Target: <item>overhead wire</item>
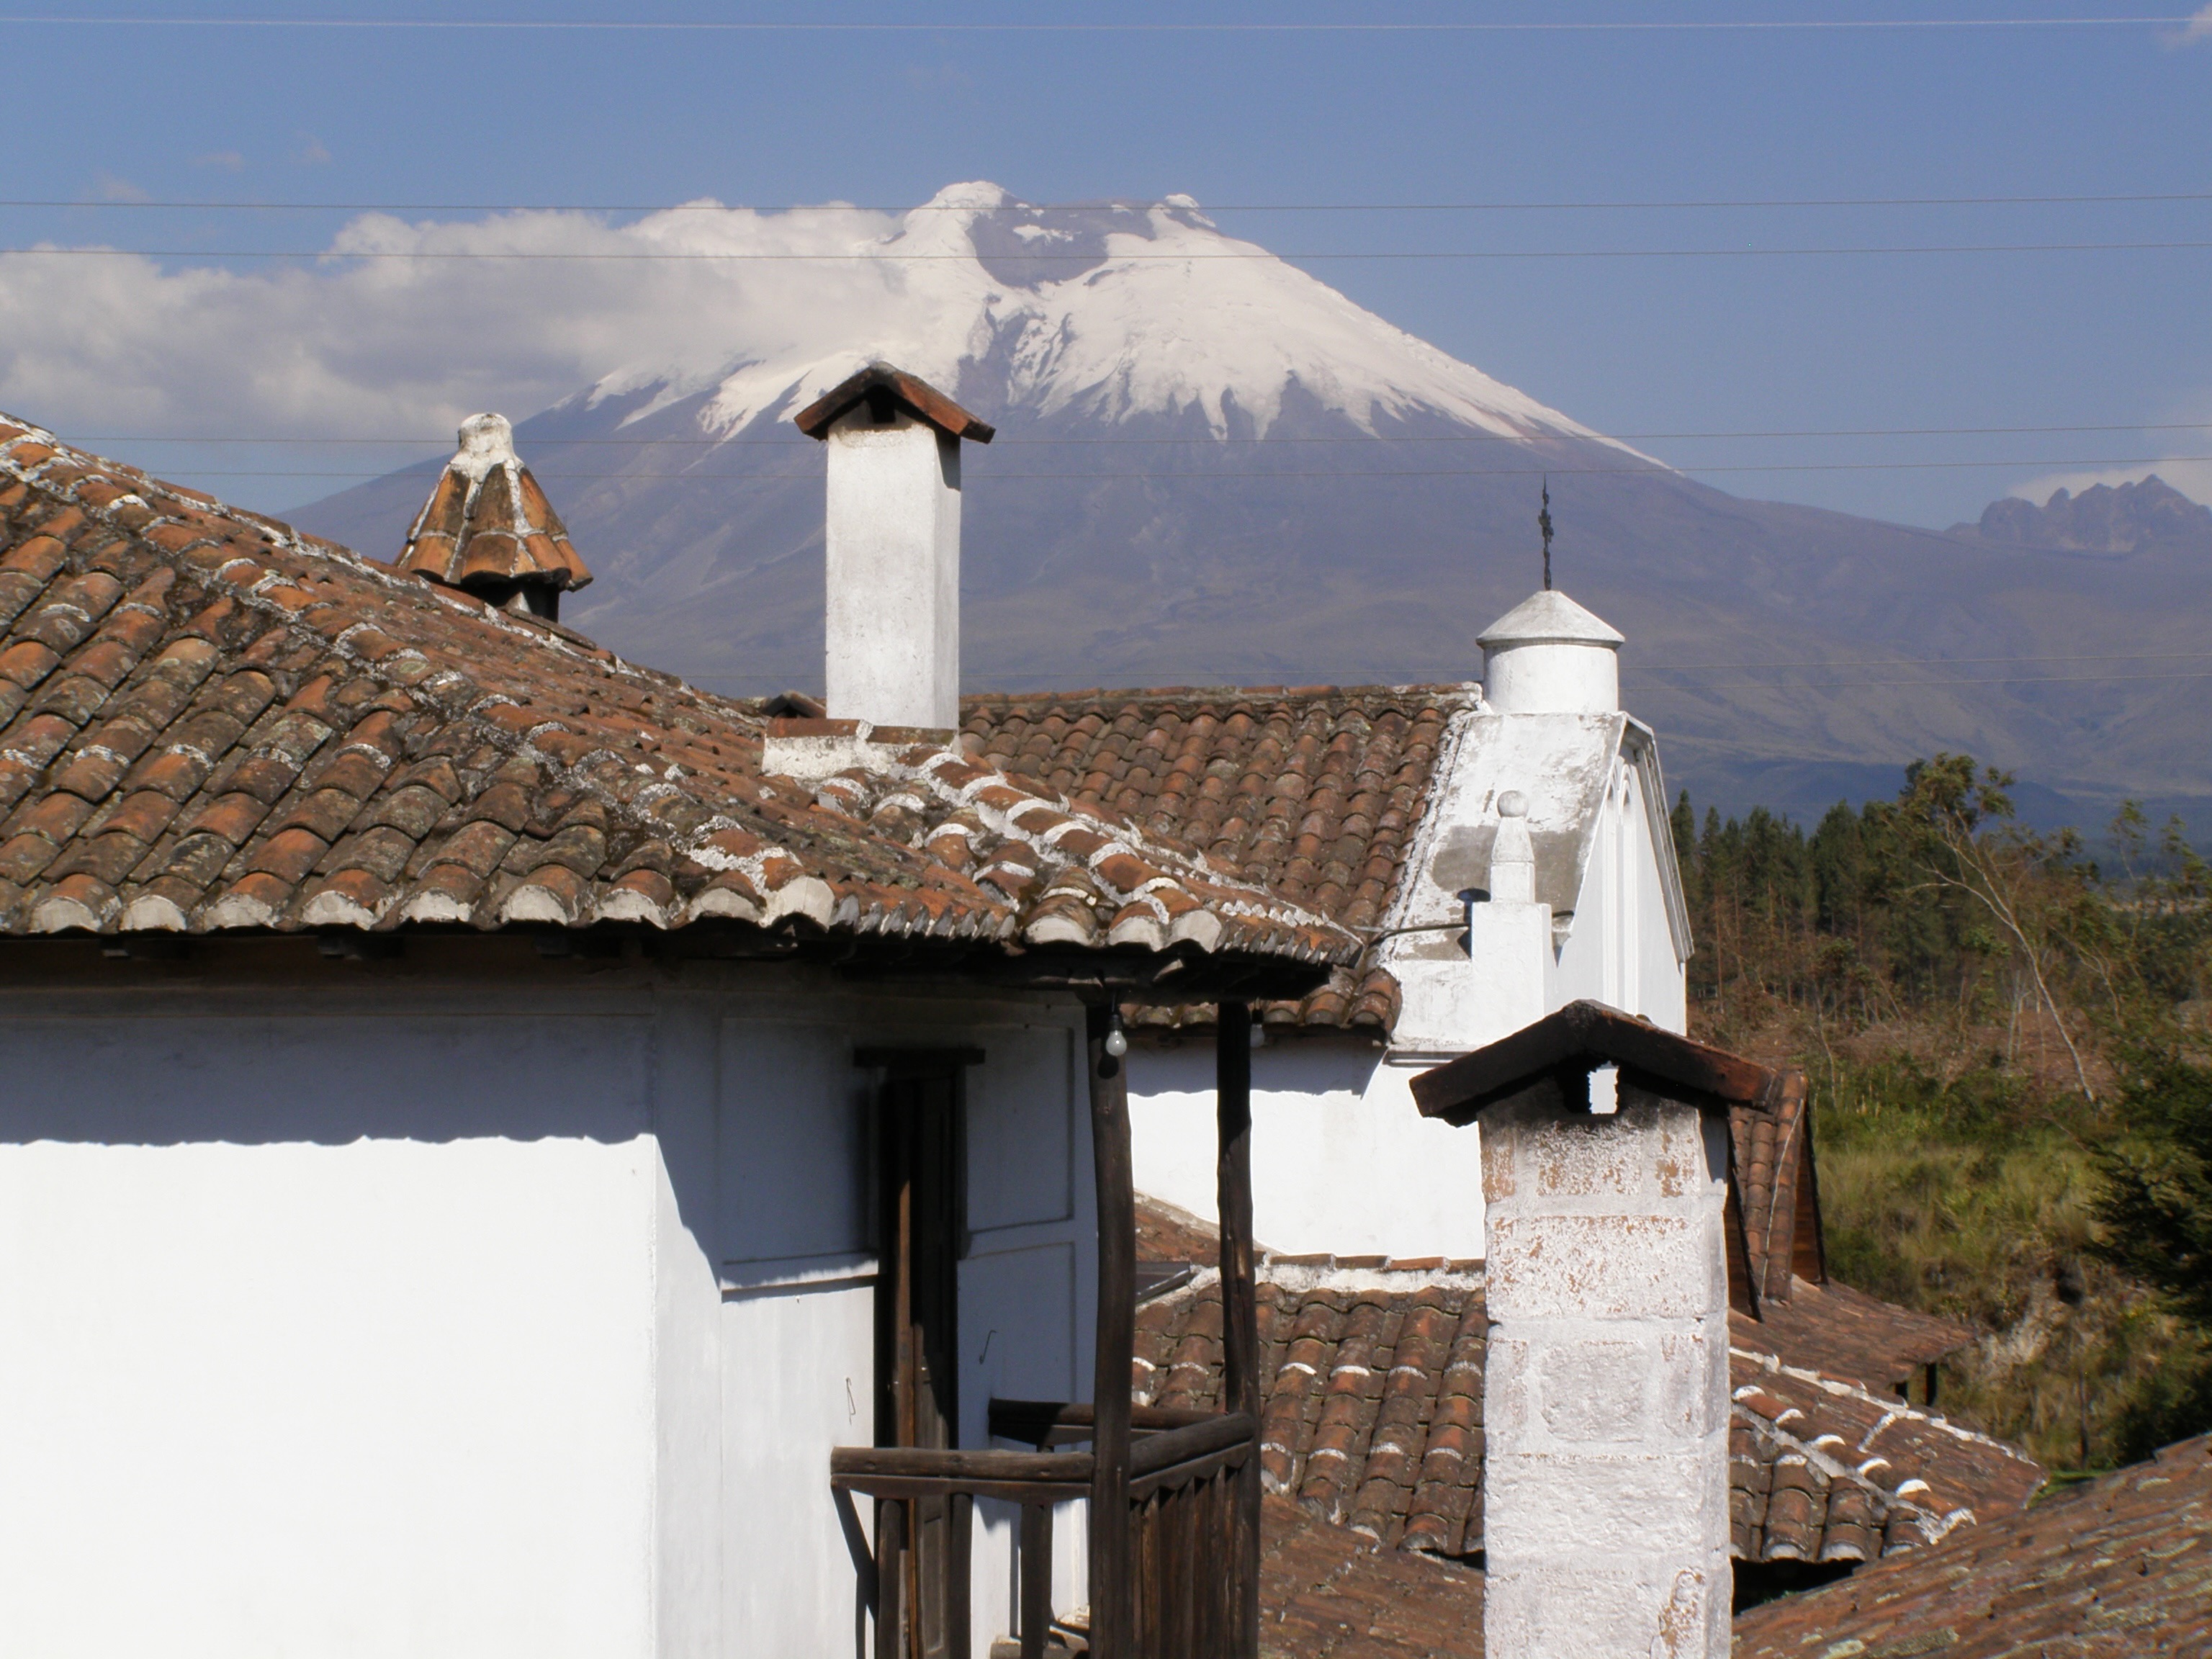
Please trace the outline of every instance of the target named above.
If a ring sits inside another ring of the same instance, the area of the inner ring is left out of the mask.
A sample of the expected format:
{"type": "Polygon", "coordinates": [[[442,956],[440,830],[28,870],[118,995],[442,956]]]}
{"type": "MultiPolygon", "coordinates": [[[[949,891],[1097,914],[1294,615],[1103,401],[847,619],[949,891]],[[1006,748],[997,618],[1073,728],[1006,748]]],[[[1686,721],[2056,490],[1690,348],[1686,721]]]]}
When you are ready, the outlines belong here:
{"type": "Polygon", "coordinates": [[[548,33],[695,33],[825,34],[1289,34],[1664,33],[2022,31],[2142,27],[2177,28],[2194,33],[2200,18],[2185,15],[1791,19],[1672,21],[1591,20],[1408,21],[1178,21],[919,22],[710,19],[494,19],[453,17],[389,18],[17,14],[0,16],[0,25],[256,29],[548,33]]]}
{"type": "MultiPolygon", "coordinates": [[[[1726,198],[1666,200],[1496,201],[1414,203],[1211,203],[1197,204],[1202,213],[1231,212],[1425,213],[1463,212],[1668,210],[1756,210],[2007,205],[2150,204],[2212,201],[2212,191],[1914,197],[1726,198]]],[[[872,207],[839,202],[763,205],[702,201],[600,204],[301,202],[128,198],[0,198],[0,210],[58,209],[353,212],[748,212],[761,214],[860,212],[902,216],[919,212],[973,212],[973,204],[932,202],[903,207],[872,207]]],[[[1120,205],[1167,206],[1163,203],[1016,204],[1022,208],[1047,211],[1120,205]]]]}
{"type": "MultiPolygon", "coordinates": [[[[2044,425],[1648,431],[1609,432],[1601,435],[1620,441],[1693,441],[2048,434],[2212,430],[2211,421],[2044,425]]],[[[1579,434],[1469,432],[1436,435],[1391,434],[1290,436],[1220,434],[1164,437],[1117,435],[1030,436],[1000,434],[992,446],[1113,444],[1150,445],[1277,444],[1523,443],[1534,437],[1580,438],[1579,434]]],[[[423,447],[449,444],[453,439],[442,433],[415,436],[94,434],[78,441],[85,443],[210,445],[398,446],[423,447]]],[[[544,440],[546,447],[767,447],[812,450],[815,441],[794,434],[773,437],[563,437],[544,440]]]]}
{"type": "Polygon", "coordinates": [[[1906,688],[1953,686],[2134,683],[2154,681],[2195,681],[2212,678],[2212,670],[2201,672],[2178,674],[2040,676],[1980,678],[1867,679],[1803,682],[1732,682],[1685,684],[1661,683],[1623,687],[1624,694],[1644,695],[1656,691],[1699,691],[1749,690],[1798,690],[1817,689],[1906,688]]]}
{"type": "MultiPolygon", "coordinates": [[[[1516,250],[1382,250],[1127,253],[1024,252],[1006,258],[1029,263],[1097,264],[1105,263],[1488,261],[1657,258],[1737,258],[1777,257],[1869,257],[2085,252],[2202,251],[2212,247],[2212,239],[2167,240],[1804,246],[1784,247],[1626,248],[1516,250]]],[[[0,247],[0,256],[33,258],[114,258],[360,261],[651,263],[671,264],[737,263],[782,264],[975,262],[974,251],[935,253],[878,251],[823,252],[699,251],[231,249],[200,247],[111,247],[35,246],[0,247]]]]}
{"type": "MultiPolygon", "coordinates": [[[[1371,479],[1443,477],[1474,478],[1521,476],[1661,476],[1689,474],[1962,469],[2094,469],[2212,462],[2212,454],[2076,459],[2030,459],[1883,462],[1825,462],[1584,467],[1559,465],[1495,468],[1337,470],[1270,469],[1192,471],[1110,471],[1041,472],[979,472],[994,483],[1013,480],[1056,480],[1371,479]]],[[[542,480],[709,480],[728,483],[774,483],[797,472],[598,471],[532,469],[542,480]]],[[[388,473],[364,469],[310,469],[191,470],[198,477],[382,477],[388,473]]]]}

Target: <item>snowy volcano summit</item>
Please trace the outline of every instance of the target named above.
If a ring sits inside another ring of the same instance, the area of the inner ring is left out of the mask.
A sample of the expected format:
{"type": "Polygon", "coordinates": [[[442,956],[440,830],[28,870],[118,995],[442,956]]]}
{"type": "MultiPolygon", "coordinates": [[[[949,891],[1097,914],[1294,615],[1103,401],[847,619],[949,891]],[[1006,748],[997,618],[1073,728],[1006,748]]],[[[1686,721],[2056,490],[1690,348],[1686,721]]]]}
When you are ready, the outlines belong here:
{"type": "Polygon", "coordinates": [[[821,254],[785,247],[774,257],[812,264],[807,300],[762,319],[758,333],[725,361],[647,360],[605,376],[585,398],[587,405],[623,399],[631,419],[696,398],[702,431],[722,436],[793,413],[870,358],[892,362],[999,416],[1067,416],[1113,424],[1146,416],[1193,422],[1218,438],[1270,436],[1292,404],[1340,416],[1359,432],[1431,416],[1501,437],[1608,440],[1395,327],[1262,247],[1223,234],[1189,198],[1039,209],[991,183],[955,185],[871,236],[866,216],[821,226],[821,254]]]}
{"type": "MultiPolygon", "coordinates": [[[[1536,586],[1538,492],[1549,477],[1561,586],[1624,634],[1624,697],[1665,736],[1669,774],[1705,800],[1815,811],[1844,793],[1887,793],[1907,760],[1949,748],[2014,769],[2075,822],[2097,823],[2123,793],[2212,819],[2212,763],[2190,742],[2196,683],[2041,677],[2041,661],[2193,649],[2208,617],[2200,562],[2166,544],[2100,560],[1734,497],[1688,479],[1401,330],[1261,246],[1224,234],[1189,198],[1036,208],[988,184],[963,184],[899,216],[836,205],[769,214],[694,203],[621,228],[566,226],[612,252],[673,256],[619,267],[653,295],[609,340],[597,380],[515,426],[515,440],[598,578],[563,619],[629,655],[732,693],[822,686],[823,459],[788,417],[864,363],[882,358],[932,381],[1000,430],[963,459],[963,678],[970,689],[1465,681],[1480,672],[1477,632],[1536,586]],[[2021,664],[1981,681],[1941,666],[1964,659],[2021,664]]],[[[428,462],[297,511],[300,523],[380,557],[395,555],[440,464],[428,462]]]]}

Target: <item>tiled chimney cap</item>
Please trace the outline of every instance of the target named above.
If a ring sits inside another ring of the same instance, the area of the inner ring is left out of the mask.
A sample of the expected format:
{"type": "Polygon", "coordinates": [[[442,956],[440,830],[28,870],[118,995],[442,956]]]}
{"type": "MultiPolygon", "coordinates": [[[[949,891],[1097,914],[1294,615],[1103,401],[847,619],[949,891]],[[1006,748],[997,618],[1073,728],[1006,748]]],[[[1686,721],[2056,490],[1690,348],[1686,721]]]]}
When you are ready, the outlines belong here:
{"type": "Polygon", "coordinates": [[[497,413],[469,416],[459,428],[459,445],[410,530],[398,567],[447,586],[476,591],[499,603],[522,585],[539,585],[558,590],[580,588],[592,577],[569,541],[565,526],[514,447],[511,423],[497,413]]]}
{"type": "Polygon", "coordinates": [[[818,440],[825,437],[832,422],[861,401],[869,401],[881,420],[895,404],[950,436],[988,444],[996,430],[920,378],[878,361],[846,380],[796,416],[793,422],[803,434],[818,440]]]}
{"type": "Polygon", "coordinates": [[[1781,1075],[1734,1054],[1697,1042],[1594,1000],[1578,1000],[1501,1040],[1413,1079],[1412,1091],[1423,1115],[1461,1126],[1472,1122],[1482,1109],[1547,1078],[1582,1074],[1607,1065],[1620,1066],[1623,1081],[1693,1103],[1770,1109],[1781,1075]]]}

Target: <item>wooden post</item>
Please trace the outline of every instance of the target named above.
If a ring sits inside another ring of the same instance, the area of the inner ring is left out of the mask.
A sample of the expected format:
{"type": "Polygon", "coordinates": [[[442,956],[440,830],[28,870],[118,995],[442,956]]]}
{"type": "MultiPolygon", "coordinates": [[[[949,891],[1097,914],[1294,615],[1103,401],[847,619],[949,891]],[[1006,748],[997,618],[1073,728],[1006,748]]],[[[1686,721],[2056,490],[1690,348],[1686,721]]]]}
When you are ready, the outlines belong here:
{"type": "Polygon", "coordinates": [[[1230,1534],[1237,1598],[1231,1652],[1241,1659],[1257,1659],[1260,1624],[1258,1566],[1260,1553],[1261,1490],[1257,1427],[1262,1410],[1257,1322],[1251,1159],[1251,1014],[1247,1003],[1225,1000],[1219,1005],[1217,1023],[1218,1204],[1224,1366],[1223,1410],[1249,1413],[1255,1425],[1255,1446],[1243,1469],[1229,1479],[1236,1512],[1230,1534]]]}
{"type": "Polygon", "coordinates": [[[953,1659],[971,1654],[972,1541],[974,1499],[971,1494],[958,1492],[947,1499],[948,1529],[945,1571],[948,1600],[945,1617],[945,1651],[953,1659]]]}
{"type": "Polygon", "coordinates": [[[878,1500],[877,1559],[878,1595],[874,1659],[905,1659],[906,1521],[909,1506],[905,1499],[878,1500]]]}
{"type": "Polygon", "coordinates": [[[1019,1581],[1019,1628],[1020,1659],[1042,1659],[1045,1641],[1051,1622],[1053,1509],[1048,1503],[1025,1504],[1021,1510],[1019,1581]]]}
{"type": "Polygon", "coordinates": [[[1088,1045],[1098,1247],[1093,1409],[1094,1467],[1089,1519],[1090,1651],[1097,1659],[1138,1659],[1134,1646],[1129,1472],[1134,1311],[1134,1230],[1133,1166],[1125,1067],[1104,1047],[1113,1021],[1114,1006],[1107,1002],[1088,1009],[1088,1045]]]}

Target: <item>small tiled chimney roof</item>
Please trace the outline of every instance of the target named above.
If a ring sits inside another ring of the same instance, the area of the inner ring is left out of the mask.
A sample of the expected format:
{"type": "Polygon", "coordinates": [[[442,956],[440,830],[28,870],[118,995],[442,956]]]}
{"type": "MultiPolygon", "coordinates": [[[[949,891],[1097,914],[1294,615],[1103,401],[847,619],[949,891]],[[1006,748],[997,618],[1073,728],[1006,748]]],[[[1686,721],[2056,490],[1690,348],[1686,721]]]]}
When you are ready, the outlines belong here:
{"type": "MultiPolygon", "coordinates": [[[[587,585],[592,577],[570,542],[565,526],[514,450],[511,424],[503,416],[486,413],[471,416],[459,428],[459,445],[411,528],[398,568],[504,605],[529,589],[543,590],[533,599],[587,585]]],[[[547,605],[532,602],[531,609],[547,612],[547,605]]]]}
{"type": "Polygon", "coordinates": [[[1464,1127],[1485,1108],[1547,1077],[1580,1076],[1607,1065],[1620,1066],[1624,1083],[1677,1097],[1771,1112],[1782,1075],[1735,1054],[1700,1043],[1595,1001],[1579,1000],[1494,1043],[1413,1079],[1412,1091],[1422,1115],[1464,1127]]]}
{"type": "Polygon", "coordinates": [[[796,427],[807,436],[823,439],[833,422],[863,400],[869,402],[879,422],[888,419],[888,409],[896,405],[950,436],[988,445],[996,430],[921,379],[884,362],[877,361],[846,380],[793,417],[796,427]]]}

